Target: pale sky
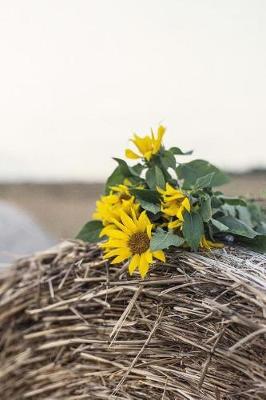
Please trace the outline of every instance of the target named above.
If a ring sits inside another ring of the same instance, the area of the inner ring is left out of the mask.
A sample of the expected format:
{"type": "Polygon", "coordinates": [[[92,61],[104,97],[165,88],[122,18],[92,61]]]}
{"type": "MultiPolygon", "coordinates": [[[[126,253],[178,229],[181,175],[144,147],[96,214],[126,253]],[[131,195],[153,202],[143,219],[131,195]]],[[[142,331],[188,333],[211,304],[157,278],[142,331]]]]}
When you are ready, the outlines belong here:
{"type": "Polygon", "coordinates": [[[111,156],[121,156],[133,131],[143,134],[160,122],[167,126],[166,144],[195,150],[195,157],[207,159],[223,168],[239,170],[266,165],[266,1],[261,0],[46,0],[0,0],[0,179],[23,180],[103,180],[110,173],[115,164],[111,156]]]}

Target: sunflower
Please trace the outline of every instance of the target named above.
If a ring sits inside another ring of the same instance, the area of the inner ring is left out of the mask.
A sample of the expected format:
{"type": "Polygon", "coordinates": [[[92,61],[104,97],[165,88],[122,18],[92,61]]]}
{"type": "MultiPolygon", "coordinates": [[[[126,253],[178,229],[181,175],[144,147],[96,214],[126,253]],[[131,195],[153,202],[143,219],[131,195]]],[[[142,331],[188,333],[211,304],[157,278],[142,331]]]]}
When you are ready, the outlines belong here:
{"type": "Polygon", "coordinates": [[[100,246],[105,250],[104,259],[113,258],[111,263],[114,264],[120,263],[126,260],[129,260],[129,271],[130,275],[138,268],[139,271],[142,278],[144,278],[149,270],[149,266],[154,262],[153,257],[165,262],[165,256],[163,250],[153,251],[150,248],[151,233],[153,226],[144,210],[138,217],[133,208],[131,211],[132,217],[131,217],[121,209],[120,214],[120,222],[116,219],[112,219],[112,225],[109,225],[102,230],[101,236],[108,235],[108,240],[100,246]]]}
{"type": "Polygon", "coordinates": [[[157,139],[155,136],[152,130],[151,132],[151,136],[145,135],[147,136],[141,137],[135,134],[134,139],[130,140],[134,143],[138,150],[140,154],[136,153],[130,149],[126,149],[125,153],[126,157],[130,158],[131,159],[135,159],[144,158],[149,161],[153,155],[157,154],[159,151],[162,145],[162,141],[166,128],[161,125],[160,125],[157,131],[157,139]]]}
{"type": "Polygon", "coordinates": [[[204,249],[205,250],[211,250],[213,248],[222,248],[224,247],[223,243],[215,242],[213,242],[207,239],[205,235],[203,235],[200,242],[200,248],[204,249]]]}
{"type": "Polygon", "coordinates": [[[157,188],[158,192],[162,195],[163,200],[161,206],[161,210],[168,220],[170,216],[175,218],[167,224],[170,230],[182,226],[184,220],[183,215],[186,211],[190,212],[191,208],[189,199],[185,193],[180,189],[176,189],[172,187],[169,183],[166,183],[166,187],[165,190],[157,188]]]}
{"type": "Polygon", "coordinates": [[[93,215],[93,218],[102,221],[105,226],[110,223],[114,218],[119,220],[120,215],[120,211],[122,208],[125,212],[130,213],[132,209],[136,212],[138,211],[139,205],[135,203],[135,197],[131,195],[127,186],[122,184],[115,186],[111,187],[111,191],[109,195],[103,196],[96,203],[96,210],[93,215]]]}

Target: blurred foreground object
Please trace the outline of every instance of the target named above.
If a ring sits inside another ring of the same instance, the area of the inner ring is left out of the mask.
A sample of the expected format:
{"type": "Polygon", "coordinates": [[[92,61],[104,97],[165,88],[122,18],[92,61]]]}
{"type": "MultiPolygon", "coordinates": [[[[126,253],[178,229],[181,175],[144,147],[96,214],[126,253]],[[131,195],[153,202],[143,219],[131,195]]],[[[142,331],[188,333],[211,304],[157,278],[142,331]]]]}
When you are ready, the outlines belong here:
{"type": "Polygon", "coordinates": [[[19,261],[0,278],[0,325],[1,351],[0,378],[1,400],[44,399],[116,399],[148,400],[152,399],[179,400],[195,399],[264,400],[266,391],[266,256],[240,247],[218,250],[202,254],[176,250],[166,253],[166,264],[158,262],[151,267],[149,275],[143,282],[135,272],[130,279],[125,268],[118,267],[103,259],[98,245],[72,241],[63,243],[58,247],[19,261]]]}
{"type": "Polygon", "coordinates": [[[15,258],[37,251],[43,250],[56,242],[36,224],[31,217],[21,210],[5,202],[0,201],[0,267],[9,262],[14,261],[15,258]]]}

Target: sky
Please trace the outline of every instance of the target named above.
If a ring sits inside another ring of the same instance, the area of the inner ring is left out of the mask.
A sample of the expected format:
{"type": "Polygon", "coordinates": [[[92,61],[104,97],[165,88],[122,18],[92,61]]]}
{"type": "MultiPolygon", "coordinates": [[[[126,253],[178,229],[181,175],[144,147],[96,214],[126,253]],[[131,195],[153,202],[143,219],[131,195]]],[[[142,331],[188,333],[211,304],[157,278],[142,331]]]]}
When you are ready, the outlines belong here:
{"type": "Polygon", "coordinates": [[[194,149],[194,157],[207,159],[224,169],[240,171],[250,168],[266,166],[266,0],[50,0],[0,0],[0,180],[56,181],[75,180],[95,181],[105,179],[116,165],[111,157],[122,157],[133,132],[145,134],[162,123],[167,127],[166,146],[178,146],[186,150],[194,149]]]}

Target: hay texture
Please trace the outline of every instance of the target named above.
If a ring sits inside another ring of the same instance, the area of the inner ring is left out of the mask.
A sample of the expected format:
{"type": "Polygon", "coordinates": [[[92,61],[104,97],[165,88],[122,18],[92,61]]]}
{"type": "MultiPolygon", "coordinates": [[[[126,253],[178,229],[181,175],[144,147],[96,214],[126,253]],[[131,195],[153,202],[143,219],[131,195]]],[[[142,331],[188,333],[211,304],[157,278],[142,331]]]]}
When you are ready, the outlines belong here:
{"type": "Polygon", "coordinates": [[[179,400],[184,399],[220,400],[225,399],[266,399],[266,256],[242,249],[224,249],[210,253],[168,252],[167,263],[154,265],[147,279],[141,280],[138,275],[128,277],[126,265],[121,267],[113,266],[102,260],[101,253],[96,245],[86,245],[80,242],[65,242],[57,248],[20,261],[0,278],[0,393],[0,400],[42,399],[50,400],[113,399],[179,400]]]}

